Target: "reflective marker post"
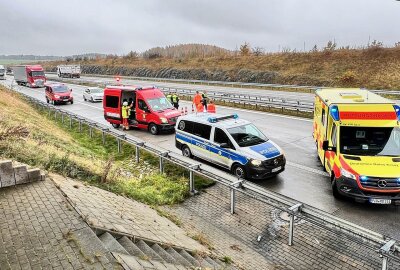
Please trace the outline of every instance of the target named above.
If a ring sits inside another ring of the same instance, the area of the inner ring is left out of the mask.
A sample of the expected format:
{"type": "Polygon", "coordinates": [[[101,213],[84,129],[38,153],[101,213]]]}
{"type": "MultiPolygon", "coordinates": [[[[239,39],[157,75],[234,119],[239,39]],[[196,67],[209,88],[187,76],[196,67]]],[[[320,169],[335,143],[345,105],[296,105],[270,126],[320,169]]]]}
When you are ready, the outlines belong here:
{"type": "Polygon", "coordinates": [[[301,211],[301,207],[304,206],[300,203],[295,205],[294,205],[289,208],[288,210],[289,216],[290,214],[289,232],[288,245],[292,247],[293,241],[294,227],[295,215],[301,211]]]}
{"type": "Polygon", "coordinates": [[[395,240],[388,240],[379,250],[380,255],[382,258],[382,270],[387,270],[388,268],[388,258],[387,254],[391,253],[392,249],[394,246],[396,242],[395,240]]]}
{"type": "Polygon", "coordinates": [[[232,215],[233,214],[235,213],[235,203],[236,199],[235,188],[240,188],[242,187],[243,179],[238,178],[238,181],[234,182],[230,184],[230,195],[231,207],[230,211],[232,215]]]}

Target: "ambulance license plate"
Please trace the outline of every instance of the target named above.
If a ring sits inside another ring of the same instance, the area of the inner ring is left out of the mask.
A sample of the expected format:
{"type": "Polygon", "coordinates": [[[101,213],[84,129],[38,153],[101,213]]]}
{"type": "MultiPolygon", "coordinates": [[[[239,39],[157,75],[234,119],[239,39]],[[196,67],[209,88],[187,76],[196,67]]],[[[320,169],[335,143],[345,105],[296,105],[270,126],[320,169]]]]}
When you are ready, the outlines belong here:
{"type": "Polygon", "coordinates": [[[369,201],[370,203],[375,204],[391,204],[391,199],[378,199],[370,198],[369,201]]]}
{"type": "Polygon", "coordinates": [[[271,170],[272,173],[276,172],[281,170],[282,167],[280,166],[278,167],[277,167],[271,170]]]}

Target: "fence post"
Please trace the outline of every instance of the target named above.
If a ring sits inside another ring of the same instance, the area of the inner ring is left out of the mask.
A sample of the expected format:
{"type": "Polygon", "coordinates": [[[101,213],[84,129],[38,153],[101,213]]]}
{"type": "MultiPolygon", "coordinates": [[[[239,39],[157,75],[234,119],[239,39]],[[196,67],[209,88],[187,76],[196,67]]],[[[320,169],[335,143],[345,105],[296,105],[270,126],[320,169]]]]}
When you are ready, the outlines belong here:
{"type": "Polygon", "coordinates": [[[82,121],[83,120],[79,119],[79,132],[82,132],[82,121]]]}
{"type": "Polygon", "coordinates": [[[289,230],[288,245],[291,246],[292,246],[293,242],[294,229],[294,225],[296,214],[300,212],[303,205],[300,203],[295,205],[294,205],[289,208],[288,211],[290,217],[289,230]]]}
{"type": "Polygon", "coordinates": [[[65,114],[61,113],[61,119],[63,125],[64,123],[64,115],[65,114]]]}
{"type": "Polygon", "coordinates": [[[73,123],[72,120],[72,115],[70,115],[69,120],[69,126],[71,130],[72,128],[73,123]]]}
{"type": "Polygon", "coordinates": [[[91,139],[93,136],[93,130],[92,126],[89,126],[89,135],[91,139]]]}
{"type": "Polygon", "coordinates": [[[234,182],[230,184],[230,197],[231,205],[230,210],[231,214],[234,214],[235,212],[236,196],[235,192],[235,188],[240,188],[242,187],[243,179],[238,178],[238,181],[234,182]]]}
{"type": "Polygon", "coordinates": [[[57,120],[57,110],[55,110],[54,113],[54,119],[57,120]]]}
{"type": "Polygon", "coordinates": [[[198,192],[195,188],[194,170],[199,170],[201,165],[202,164],[196,164],[189,166],[189,191],[191,195],[195,195],[199,193],[198,192]]]}
{"type": "Polygon", "coordinates": [[[136,163],[139,163],[140,161],[140,147],[143,147],[144,146],[144,142],[140,142],[142,143],[137,143],[135,147],[135,159],[136,163]]]}
{"type": "Polygon", "coordinates": [[[160,152],[159,159],[159,170],[162,175],[164,171],[164,163],[163,161],[164,157],[167,157],[169,153],[170,152],[162,152],[161,154],[160,152]]]}
{"type": "Polygon", "coordinates": [[[117,137],[117,143],[118,153],[121,153],[121,141],[119,137],[117,137]]]}
{"type": "Polygon", "coordinates": [[[103,128],[102,133],[102,144],[105,145],[105,131],[103,128]]]}
{"type": "Polygon", "coordinates": [[[388,256],[385,255],[388,254],[389,254],[394,246],[396,242],[395,240],[388,240],[379,250],[380,255],[382,258],[382,270],[387,270],[388,268],[388,256]]]}

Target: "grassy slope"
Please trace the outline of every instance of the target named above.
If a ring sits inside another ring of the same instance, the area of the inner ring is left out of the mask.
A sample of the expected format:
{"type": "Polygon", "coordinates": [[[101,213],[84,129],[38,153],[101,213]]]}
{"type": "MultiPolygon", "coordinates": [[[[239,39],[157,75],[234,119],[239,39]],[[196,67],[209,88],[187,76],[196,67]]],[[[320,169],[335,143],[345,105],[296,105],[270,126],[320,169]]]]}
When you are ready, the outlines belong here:
{"type": "MultiPolygon", "coordinates": [[[[70,122],[61,123],[60,118],[55,122],[53,116],[49,117],[47,113],[35,109],[25,102],[18,95],[0,87],[0,159],[11,159],[67,176],[83,180],[89,183],[138,200],[153,205],[179,203],[188,195],[187,179],[189,173],[168,163],[165,168],[166,174],[162,175],[157,173],[158,159],[142,152],[142,162],[137,165],[132,159],[134,155],[134,150],[130,145],[124,144],[122,154],[117,153],[115,138],[107,137],[105,146],[102,145],[101,135],[95,132],[92,140],[88,135],[88,129],[84,128],[83,133],[79,132],[77,122],[72,132],[68,127],[70,122]],[[111,164],[109,171],[105,168],[111,164]]],[[[198,179],[199,188],[212,184],[211,182],[203,179],[198,179]]]]}
{"type": "MultiPolygon", "coordinates": [[[[140,58],[134,59],[121,58],[115,59],[104,59],[81,62],[79,64],[92,65],[122,66],[135,68],[140,67],[145,67],[153,69],[169,68],[184,69],[204,69],[209,71],[218,70],[224,70],[234,73],[242,69],[257,71],[273,71],[279,73],[276,83],[327,86],[350,87],[358,87],[363,86],[373,89],[400,89],[400,47],[394,48],[372,48],[359,50],[351,49],[346,49],[324,52],[292,53],[281,53],[269,54],[261,56],[249,56],[245,57],[224,55],[216,57],[172,59],[173,58],[160,58],[148,60],[140,58]]],[[[45,63],[46,67],[56,66],[58,62],[45,63]]]]}

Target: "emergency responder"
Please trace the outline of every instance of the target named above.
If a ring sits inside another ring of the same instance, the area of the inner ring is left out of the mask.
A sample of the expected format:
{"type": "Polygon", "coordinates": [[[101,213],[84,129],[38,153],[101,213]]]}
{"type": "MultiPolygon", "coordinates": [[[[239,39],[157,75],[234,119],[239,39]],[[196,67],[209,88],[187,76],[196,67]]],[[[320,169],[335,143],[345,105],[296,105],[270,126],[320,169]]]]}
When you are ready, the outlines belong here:
{"type": "Polygon", "coordinates": [[[196,91],[196,93],[193,99],[193,104],[196,110],[197,110],[198,107],[202,100],[202,97],[200,93],[198,92],[200,91],[196,91]]]}
{"type": "Polygon", "coordinates": [[[197,105],[196,109],[198,113],[199,112],[200,114],[200,112],[204,112],[204,108],[203,101],[202,101],[197,105]]]}
{"type": "Polygon", "coordinates": [[[172,102],[173,106],[177,109],[179,108],[179,98],[176,94],[175,92],[172,96],[172,102]]]}
{"type": "Polygon", "coordinates": [[[130,113],[130,108],[127,101],[125,101],[123,102],[122,111],[122,116],[123,120],[122,124],[123,126],[123,130],[129,130],[129,123],[128,121],[130,113]]]}
{"type": "Polygon", "coordinates": [[[212,113],[216,113],[216,107],[213,100],[210,100],[210,101],[207,107],[207,112],[212,113]]]}
{"type": "Polygon", "coordinates": [[[168,102],[169,100],[172,105],[173,103],[173,99],[172,98],[173,96],[170,91],[167,96],[168,102]]]}
{"type": "Polygon", "coordinates": [[[207,107],[208,99],[207,92],[205,91],[201,94],[203,105],[207,111],[207,107]]]}

